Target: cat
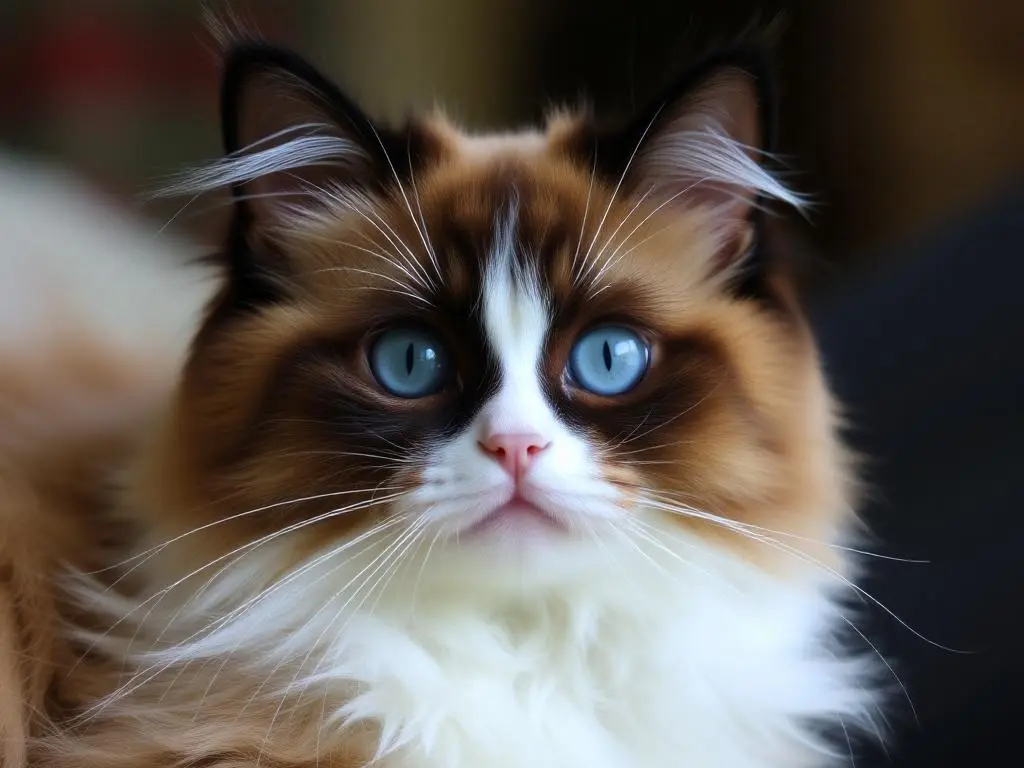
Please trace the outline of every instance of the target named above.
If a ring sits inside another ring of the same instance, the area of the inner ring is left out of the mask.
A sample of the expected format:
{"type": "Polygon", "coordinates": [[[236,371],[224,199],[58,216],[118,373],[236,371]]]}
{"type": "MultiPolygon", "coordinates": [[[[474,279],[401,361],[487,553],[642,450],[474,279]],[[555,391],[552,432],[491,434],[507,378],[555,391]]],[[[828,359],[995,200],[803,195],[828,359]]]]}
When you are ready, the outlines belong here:
{"type": "Polygon", "coordinates": [[[33,742],[31,765],[52,768],[167,766],[481,768],[823,767],[847,759],[830,735],[874,726],[873,665],[840,642],[846,594],[855,576],[856,478],[812,338],[784,266],[762,247],[767,208],[805,203],[771,171],[773,95],[761,51],[737,46],[702,60],[636,120],[611,130],[584,112],[555,111],[541,129],[476,136],[438,114],[416,117],[400,130],[377,125],[310,63],[291,52],[257,40],[236,40],[225,54],[221,107],[225,157],[172,183],[169,193],[192,196],[227,187],[233,196],[232,222],[214,267],[214,292],[162,406],[154,405],[116,469],[121,483],[108,513],[137,533],[130,554],[66,580],[80,658],[56,677],[60,730],[33,742]]]}

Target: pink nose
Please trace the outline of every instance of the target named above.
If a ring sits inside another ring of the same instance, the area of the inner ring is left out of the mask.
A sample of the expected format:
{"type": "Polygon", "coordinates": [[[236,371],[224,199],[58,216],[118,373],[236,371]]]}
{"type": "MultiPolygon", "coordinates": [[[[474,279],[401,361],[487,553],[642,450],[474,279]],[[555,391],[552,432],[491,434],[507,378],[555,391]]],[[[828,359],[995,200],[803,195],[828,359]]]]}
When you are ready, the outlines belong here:
{"type": "Polygon", "coordinates": [[[551,443],[538,434],[509,434],[497,433],[490,436],[479,443],[482,450],[496,461],[517,481],[523,477],[533,462],[536,456],[546,449],[551,443]]]}

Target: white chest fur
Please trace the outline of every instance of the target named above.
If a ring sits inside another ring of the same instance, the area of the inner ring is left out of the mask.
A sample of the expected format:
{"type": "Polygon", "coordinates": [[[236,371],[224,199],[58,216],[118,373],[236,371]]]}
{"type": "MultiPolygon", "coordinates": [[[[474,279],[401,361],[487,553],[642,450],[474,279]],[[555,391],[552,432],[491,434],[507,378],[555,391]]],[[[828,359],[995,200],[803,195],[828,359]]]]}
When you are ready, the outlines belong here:
{"type": "Polygon", "coordinates": [[[529,604],[497,600],[490,606],[445,603],[444,599],[422,599],[413,619],[379,605],[372,616],[355,613],[346,620],[345,629],[317,651],[316,684],[357,684],[361,692],[338,711],[338,717],[366,718],[382,725],[383,765],[405,768],[543,768],[656,768],[674,766],[753,768],[828,765],[834,759],[813,734],[823,720],[841,728],[864,724],[870,699],[860,686],[865,669],[861,661],[839,657],[827,637],[839,615],[832,603],[817,589],[772,579],[734,557],[704,551],[670,573],[614,573],[603,581],[588,581],[529,604]]]}
{"type": "Polygon", "coordinates": [[[388,768],[792,768],[832,765],[845,759],[846,744],[826,746],[817,735],[823,723],[839,731],[869,726],[875,702],[864,686],[871,668],[863,659],[844,654],[830,635],[844,619],[827,586],[837,574],[814,569],[783,579],[756,568],[739,555],[694,539],[677,551],[652,551],[647,558],[618,558],[610,541],[604,567],[558,574],[549,585],[509,583],[503,593],[494,592],[495,578],[473,580],[469,569],[452,589],[421,588],[415,562],[387,582],[386,589],[373,596],[341,587],[364,582],[372,552],[333,566],[317,557],[268,590],[257,583],[268,566],[257,556],[244,568],[230,569],[222,583],[176,609],[176,628],[191,633],[199,617],[223,611],[225,597],[235,604],[231,620],[148,661],[173,667],[186,660],[249,659],[246,675],[261,680],[260,690],[279,714],[297,706],[309,713],[320,755],[346,742],[346,722],[370,722],[381,729],[379,764],[388,768]],[[255,596],[239,611],[237,601],[243,590],[255,596]]]}

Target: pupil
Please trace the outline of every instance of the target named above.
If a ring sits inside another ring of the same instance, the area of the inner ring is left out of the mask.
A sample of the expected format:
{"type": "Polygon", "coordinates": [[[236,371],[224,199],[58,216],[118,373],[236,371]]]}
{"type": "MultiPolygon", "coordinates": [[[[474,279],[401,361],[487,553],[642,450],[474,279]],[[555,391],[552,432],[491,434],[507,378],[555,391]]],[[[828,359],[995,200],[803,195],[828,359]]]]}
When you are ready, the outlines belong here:
{"type": "Polygon", "coordinates": [[[605,340],[603,346],[603,358],[606,368],[610,372],[612,366],[612,356],[610,346],[607,340],[605,340]]]}
{"type": "Polygon", "coordinates": [[[407,375],[411,375],[414,364],[414,344],[410,343],[407,347],[405,358],[406,367],[407,371],[407,375]]]}

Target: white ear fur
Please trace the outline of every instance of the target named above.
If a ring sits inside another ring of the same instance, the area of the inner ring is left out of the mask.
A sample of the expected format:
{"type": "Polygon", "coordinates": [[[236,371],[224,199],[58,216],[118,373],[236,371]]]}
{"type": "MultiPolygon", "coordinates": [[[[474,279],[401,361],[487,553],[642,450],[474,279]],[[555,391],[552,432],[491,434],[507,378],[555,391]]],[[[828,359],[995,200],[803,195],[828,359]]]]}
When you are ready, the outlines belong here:
{"type": "Polygon", "coordinates": [[[253,77],[246,90],[238,117],[240,149],[221,159],[179,175],[158,193],[162,196],[193,196],[230,186],[242,186],[240,197],[248,201],[258,225],[263,220],[275,221],[283,210],[310,207],[345,178],[350,178],[368,166],[369,158],[365,150],[319,107],[316,96],[305,84],[285,73],[267,72],[253,77]]]}
{"type": "Polygon", "coordinates": [[[768,172],[761,163],[764,153],[760,146],[762,134],[762,117],[756,84],[752,76],[739,68],[729,67],[714,74],[685,98],[667,107],[658,117],[637,155],[632,174],[634,188],[641,193],[651,190],[661,201],[706,207],[713,212],[716,226],[730,245],[731,255],[741,255],[750,243],[749,216],[759,197],[775,199],[796,207],[804,206],[804,200],[768,172]]]}

